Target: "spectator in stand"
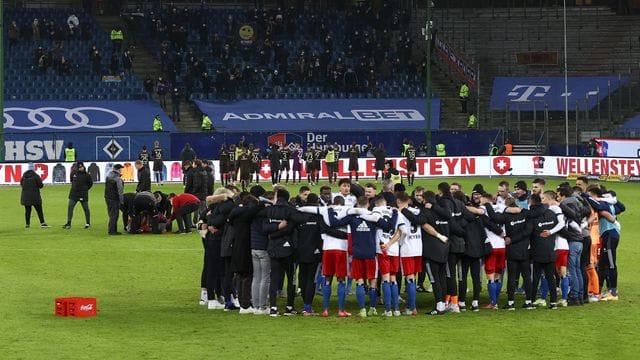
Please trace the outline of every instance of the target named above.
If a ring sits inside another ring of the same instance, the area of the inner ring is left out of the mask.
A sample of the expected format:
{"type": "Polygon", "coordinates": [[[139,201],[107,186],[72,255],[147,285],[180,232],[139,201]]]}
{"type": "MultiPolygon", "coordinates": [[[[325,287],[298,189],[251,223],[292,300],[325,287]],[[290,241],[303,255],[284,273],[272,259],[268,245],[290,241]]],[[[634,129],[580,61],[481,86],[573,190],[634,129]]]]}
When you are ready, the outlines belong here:
{"type": "Polygon", "coordinates": [[[180,108],[181,94],[178,88],[174,87],[171,97],[172,103],[172,119],[174,122],[176,121],[180,122],[180,108]]]}
{"type": "Polygon", "coordinates": [[[40,41],[41,37],[41,33],[39,21],[37,18],[35,18],[32,23],[31,27],[32,31],[32,34],[31,39],[35,42],[36,42],[40,41]]]}
{"type": "Polygon", "coordinates": [[[209,31],[208,27],[206,23],[202,23],[199,29],[199,33],[200,47],[205,48],[208,42],[209,35],[209,31]]]}
{"type": "Polygon", "coordinates": [[[147,75],[143,83],[144,89],[145,91],[148,95],[150,97],[152,96],[155,86],[155,84],[153,80],[150,76],[151,75],[147,75]]]}
{"type": "Polygon", "coordinates": [[[77,16],[75,14],[71,14],[67,19],[68,33],[70,39],[77,37],[80,28],[79,25],[79,20],[77,16]]]}
{"type": "Polygon", "coordinates": [[[18,42],[20,32],[15,21],[12,21],[10,26],[9,29],[8,36],[9,34],[9,46],[10,48],[17,44],[18,42]]]}
{"type": "Polygon", "coordinates": [[[91,57],[92,64],[92,68],[95,74],[100,75],[102,71],[102,67],[101,62],[102,62],[102,58],[98,50],[97,49],[93,51],[93,55],[91,57]]]}
{"type": "Polygon", "coordinates": [[[116,26],[111,30],[110,37],[112,45],[112,52],[116,53],[120,53],[121,50],[124,37],[122,29],[118,26],[116,26]]]}
{"type": "Polygon", "coordinates": [[[122,65],[125,72],[125,73],[129,74],[133,74],[133,68],[132,70],[133,64],[133,56],[130,52],[130,51],[129,47],[123,52],[122,57],[122,65]]]}
{"type": "Polygon", "coordinates": [[[116,53],[114,51],[111,55],[110,63],[110,67],[109,67],[111,76],[112,75],[116,75],[119,74],[120,71],[119,70],[120,66],[118,57],[116,53]]]}
{"type": "Polygon", "coordinates": [[[162,77],[159,77],[156,83],[156,92],[157,94],[160,98],[160,103],[164,109],[165,107],[166,109],[166,96],[168,92],[169,86],[164,80],[162,77]]]}
{"type": "Polygon", "coordinates": [[[203,72],[201,79],[202,91],[206,98],[208,99],[209,97],[209,93],[211,93],[211,79],[208,74],[207,72],[203,72]]]}

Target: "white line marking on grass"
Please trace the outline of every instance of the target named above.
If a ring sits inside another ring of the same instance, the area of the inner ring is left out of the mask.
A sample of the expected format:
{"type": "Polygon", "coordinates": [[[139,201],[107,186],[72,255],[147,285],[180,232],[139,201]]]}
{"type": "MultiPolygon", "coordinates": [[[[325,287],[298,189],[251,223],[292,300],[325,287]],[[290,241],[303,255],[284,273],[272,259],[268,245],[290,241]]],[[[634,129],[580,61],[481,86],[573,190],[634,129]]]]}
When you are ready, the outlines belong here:
{"type": "Polygon", "coordinates": [[[21,249],[3,248],[2,251],[54,251],[77,252],[102,252],[125,251],[142,251],[140,252],[149,251],[197,251],[201,252],[203,249],[64,249],[60,248],[52,249],[39,248],[25,249],[21,249]]]}

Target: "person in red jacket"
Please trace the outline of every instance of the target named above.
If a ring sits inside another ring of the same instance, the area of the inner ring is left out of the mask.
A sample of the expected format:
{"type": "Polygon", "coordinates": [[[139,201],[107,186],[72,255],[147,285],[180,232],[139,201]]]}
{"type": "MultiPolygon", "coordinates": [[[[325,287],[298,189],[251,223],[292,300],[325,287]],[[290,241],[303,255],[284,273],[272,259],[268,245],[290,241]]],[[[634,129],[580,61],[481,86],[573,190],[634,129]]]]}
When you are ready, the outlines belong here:
{"type": "Polygon", "coordinates": [[[200,201],[197,197],[191,194],[184,193],[176,195],[172,192],[169,196],[173,211],[169,219],[167,219],[167,224],[170,224],[173,219],[176,219],[178,224],[178,233],[182,234],[186,234],[191,232],[192,223],[190,214],[199,209],[200,201]]]}

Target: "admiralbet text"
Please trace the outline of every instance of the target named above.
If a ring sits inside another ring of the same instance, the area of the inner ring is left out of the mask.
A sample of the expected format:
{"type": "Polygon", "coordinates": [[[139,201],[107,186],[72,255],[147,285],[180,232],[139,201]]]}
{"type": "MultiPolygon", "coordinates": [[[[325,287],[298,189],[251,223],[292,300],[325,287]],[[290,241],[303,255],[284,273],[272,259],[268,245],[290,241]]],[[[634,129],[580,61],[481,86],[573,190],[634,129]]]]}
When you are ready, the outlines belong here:
{"type": "Polygon", "coordinates": [[[346,114],[338,111],[330,112],[322,112],[314,113],[310,112],[264,113],[235,113],[229,112],[224,115],[223,121],[234,120],[262,120],[281,119],[286,120],[321,119],[347,120],[370,121],[388,121],[392,120],[403,121],[425,121],[424,116],[418,111],[414,109],[361,109],[363,110],[355,109],[346,114]]]}

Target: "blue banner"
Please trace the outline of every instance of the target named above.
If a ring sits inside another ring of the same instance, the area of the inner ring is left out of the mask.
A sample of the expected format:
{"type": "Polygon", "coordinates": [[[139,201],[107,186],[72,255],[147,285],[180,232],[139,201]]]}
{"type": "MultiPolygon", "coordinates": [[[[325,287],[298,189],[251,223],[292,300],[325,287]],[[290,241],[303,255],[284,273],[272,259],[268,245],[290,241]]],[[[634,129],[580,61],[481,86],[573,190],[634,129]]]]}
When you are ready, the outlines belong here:
{"type": "MultiPolygon", "coordinates": [[[[237,144],[244,136],[244,141],[265,150],[270,142],[288,143],[300,143],[305,149],[308,144],[320,146],[324,148],[337,142],[340,147],[341,156],[345,157],[350,145],[354,142],[361,152],[361,156],[365,156],[364,149],[370,143],[375,146],[383,144],[389,156],[399,156],[404,138],[412,141],[417,149],[426,142],[426,134],[422,131],[366,131],[352,132],[328,131],[309,131],[305,132],[258,132],[224,133],[219,132],[207,133],[175,133],[171,135],[171,154],[173,159],[178,159],[185,143],[189,143],[196,152],[198,158],[207,159],[218,159],[219,148],[223,145],[237,144]]],[[[491,131],[432,131],[432,143],[431,154],[435,155],[435,144],[442,142],[446,145],[447,155],[488,155],[489,145],[497,136],[498,130],[491,131]]]]}
{"type": "Polygon", "coordinates": [[[156,115],[160,115],[164,131],[173,133],[176,129],[173,123],[158,104],[152,101],[13,101],[6,101],[4,111],[4,132],[25,132],[29,133],[54,132],[72,133],[77,132],[106,132],[111,133],[149,131],[153,130],[153,120],[156,115]]]}
{"type": "Polygon", "coordinates": [[[132,161],[138,159],[138,154],[144,145],[151,152],[154,141],[158,141],[164,152],[166,159],[170,158],[170,134],[166,132],[161,132],[102,133],[96,132],[92,133],[68,132],[44,133],[40,132],[35,134],[17,133],[5,133],[5,161],[10,162],[39,161],[64,161],[64,148],[71,143],[76,150],[76,159],[83,161],[132,161]]]}
{"type": "MultiPolygon", "coordinates": [[[[196,101],[196,105],[211,118],[216,128],[225,131],[300,131],[373,130],[426,130],[426,101],[421,99],[320,99],[318,100],[249,100],[230,103],[215,103],[196,101]]],[[[432,99],[431,120],[431,129],[439,129],[440,121],[440,99],[432,99]]]]}
{"type": "MultiPolygon", "coordinates": [[[[531,111],[535,106],[537,110],[543,110],[546,104],[551,111],[560,111],[565,109],[565,92],[564,77],[495,77],[493,85],[491,104],[491,110],[517,109],[531,111]]],[[[598,103],[620,87],[628,82],[628,77],[608,76],[597,76],[593,77],[568,77],[568,104],[570,111],[575,110],[576,105],[582,110],[594,108],[598,103]]]]}

